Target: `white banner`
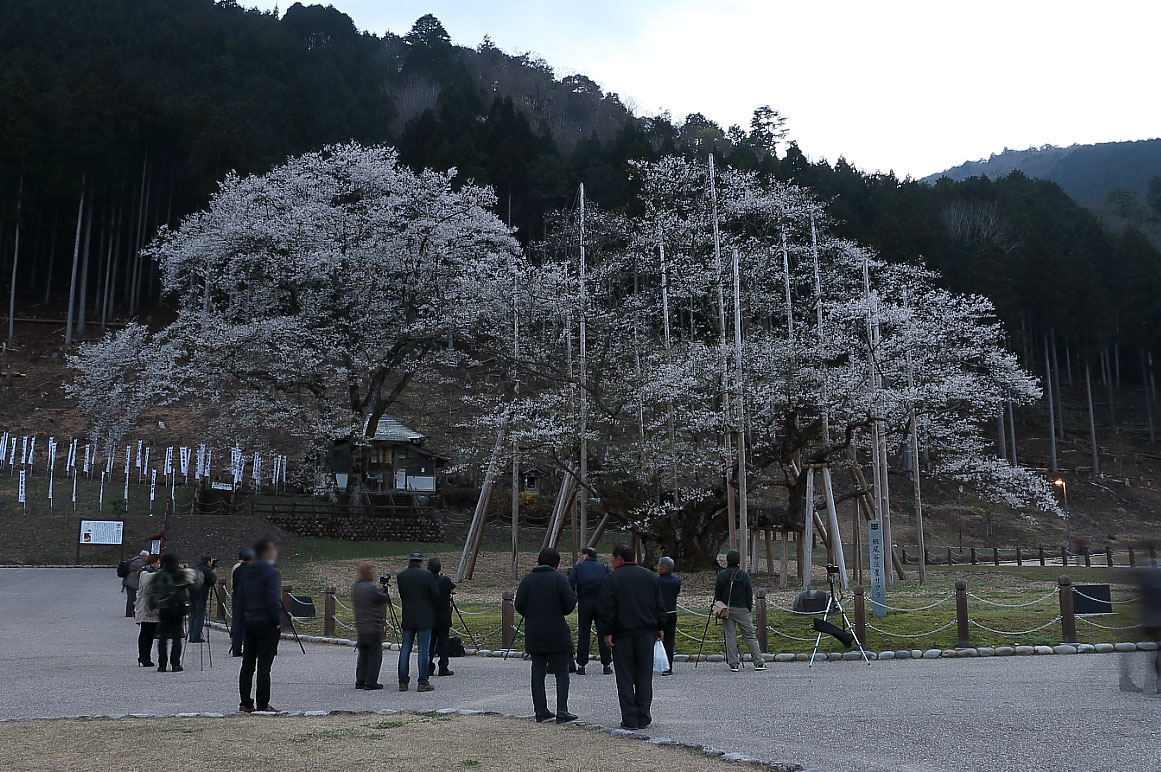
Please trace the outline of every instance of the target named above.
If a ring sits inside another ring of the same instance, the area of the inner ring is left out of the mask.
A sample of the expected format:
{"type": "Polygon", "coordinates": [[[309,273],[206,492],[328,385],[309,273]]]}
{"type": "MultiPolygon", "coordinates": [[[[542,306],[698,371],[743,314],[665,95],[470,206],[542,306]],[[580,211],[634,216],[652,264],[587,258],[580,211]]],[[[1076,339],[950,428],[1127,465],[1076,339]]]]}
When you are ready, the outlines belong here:
{"type": "Polygon", "coordinates": [[[72,502],[74,506],[74,510],[77,500],[77,482],[78,472],[74,470],[73,475],[72,498],[72,502]]]}
{"type": "Polygon", "coordinates": [[[25,465],[27,463],[28,451],[28,436],[23,436],[21,442],[21,465],[25,465]]]}
{"type": "Polygon", "coordinates": [[[190,454],[191,448],[182,445],[179,450],[180,470],[183,475],[188,478],[189,470],[190,454]]]}
{"type": "Polygon", "coordinates": [[[106,476],[106,472],[102,471],[99,492],[99,510],[103,510],[103,495],[105,483],[106,476]]]}
{"type": "Polygon", "coordinates": [[[138,440],[137,445],[137,449],[135,465],[139,470],[142,466],[142,455],[143,441],[138,440]]]}
{"type": "Polygon", "coordinates": [[[22,468],[19,473],[18,496],[18,503],[26,503],[26,471],[22,468]]]}
{"type": "Polygon", "coordinates": [[[98,521],[82,520],[80,526],[80,544],[89,544],[121,545],[123,536],[123,521],[98,521]]]}
{"type": "Polygon", "coordinates": [[[128,480],[131,465],[132,447],[129,445],[126,446],[125,469],[126,479],[128,480]]]}
{"type": "Polygon", "coordinates": [[[157,475],[157,469],[151,470],[150,495],[150,502],[153,502],[155,499],[156,479],[157,475]]]}
{"type": "Polygon", "coordinates": [[[87,475],[89,475],[91,470],[90,444],[86,444],[84,447],[84,453],[83,472],[87,475]]]}
{"type": "Polygon", "coordinates": [[[34,462],[35,444],[36,436],[30,437],[28,453],[27,462],[30,468],[34,466],[34,462]]]}
{"type": "Polygon", "coordinates": [[[15,462],[15,455],[17,443],[17,438],[14,436],[10,438],[11,447],[10,448],[8,462],[12,466],[15,462]]]}
{"type": "Polygon", "coordinates": [[[164,475],[166,478],[173,476],[173,446],[169,446],[166,450],[164,465],[164,475]]]}

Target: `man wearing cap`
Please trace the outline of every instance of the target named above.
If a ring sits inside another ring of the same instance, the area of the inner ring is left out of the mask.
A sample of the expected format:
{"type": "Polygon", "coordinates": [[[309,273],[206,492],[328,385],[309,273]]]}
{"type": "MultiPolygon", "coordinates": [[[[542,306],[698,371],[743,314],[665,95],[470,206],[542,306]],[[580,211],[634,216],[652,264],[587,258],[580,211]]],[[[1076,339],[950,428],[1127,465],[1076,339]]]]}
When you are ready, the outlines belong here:
{"type": "Polygon", "coordinates": [[[401,624],[403,637],[398,666],[399,691],[408,691],[410,682],[410,656],[413,645],[417,648],[418,692],[433,692],[434,688],[429,682],[430,642],[435,620],[435,607],[439,600],[439,589],[434,575],[423,567],[424,555],[419,551],[412,551],[408,558],[408,568],[397,575],[397,585],[402,607],[401,624]]]}
{"type": "Polygon", "coordinates": [[[752,618],[753,600],[753,591],[750,575],[740,567],[741,553],[736,549],[731,549],[727,554],[727,567],[719,572],[716,578],[714,599],[727,605],[727,614],[722,624],[728,667],[731,672],[739,672],[742,662],[736,637],[740,631],[750,653],[755,671],[765,671],[767,668],[756,637],[752,618]]]}
{"type": "Polygon", "coordinates": [[[138,555],[129,560],[126,574],[122,579],[122,583],[126,596],[126,605],[125,616],[131,618],[135,616],[135,605],[139,584],[139,575],[150,553],[146,550],[142,550],[138,555]]]}
{"type": "MultiPolygon", "coordinates": [[[[578,675],[585,675],[587,663],[590,657],[590,635],[599,611],[601,585],[610,572],[610,568],[599,561],[597,551],[591,547],[586,547],[581,550],[580,561],[573,566],[569,573],[568,580],[577,599],[578,627],[577,631],[578,643],[576,654],[576,671],[578,675]]],[[[603,673],[607,675],[611,673],[612,652],[602,637],[598,636],[598,647],[603,673]]]]}

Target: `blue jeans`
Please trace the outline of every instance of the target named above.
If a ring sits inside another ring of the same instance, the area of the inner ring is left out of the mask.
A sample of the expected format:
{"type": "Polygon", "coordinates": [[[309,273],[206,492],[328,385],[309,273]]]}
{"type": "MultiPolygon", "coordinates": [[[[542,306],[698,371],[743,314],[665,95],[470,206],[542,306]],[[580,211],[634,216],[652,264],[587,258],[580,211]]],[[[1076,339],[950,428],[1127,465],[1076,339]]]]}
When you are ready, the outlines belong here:
{"type": "Polygon", "coordinates": [[[410,684],[409,669],[410,659],[413,643],[417,644],[417,652],[418,684],[425,684],[429,682],[430,647],[431,629],[402,629],[402,644],[399,656],[398,671],[398,679],[400,683],[410,684]]]}

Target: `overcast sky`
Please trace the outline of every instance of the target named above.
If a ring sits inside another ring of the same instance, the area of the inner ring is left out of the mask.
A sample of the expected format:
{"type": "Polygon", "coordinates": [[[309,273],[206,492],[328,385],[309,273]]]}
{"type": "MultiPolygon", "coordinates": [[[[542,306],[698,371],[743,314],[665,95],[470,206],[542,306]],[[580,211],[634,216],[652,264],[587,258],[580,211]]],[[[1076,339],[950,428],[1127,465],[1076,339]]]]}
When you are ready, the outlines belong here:
{"type": "Polygon", "coordinates": [[[405,33],[421,14],[435,13],[457,44],[475,46],[487,34],[504,51],[538,53],[562,75],[581,71],[620,96],[640,114],[702,112],[725,128],[736,122],[746,127],[753,108],[767,103],[788,117],[791,135],[810,156],[834,161],[841,155],[861,168],[921,176],[1004,149],[1046,144],[1065,145],[1161,136],[1161,109],[1157,39],[1161,26],[1161,1],[1104,0],[1100,2],[1021,0],[877,0],[587,0],[566,3],[555,0],[333,0],[363,31],[405,33]]]}

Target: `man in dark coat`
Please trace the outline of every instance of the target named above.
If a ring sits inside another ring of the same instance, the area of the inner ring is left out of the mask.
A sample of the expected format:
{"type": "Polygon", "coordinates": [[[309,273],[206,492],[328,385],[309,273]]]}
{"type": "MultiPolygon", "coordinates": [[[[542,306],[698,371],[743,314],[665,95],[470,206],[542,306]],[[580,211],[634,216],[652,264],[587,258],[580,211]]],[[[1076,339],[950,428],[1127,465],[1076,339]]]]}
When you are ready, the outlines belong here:
{"type": "Polygon", "coordinates": [[[678,597],[681,589],[681,579],[673,573],[675,568],[674,560],[670,557],[662,557],[658,564],[658,581],[667,613],[666,621],[663,633],[663,642],[669,664],[669,668],[662,672],[662,676],[672,676],[675,648],[678,597]]]}
{"type": "Polygon", "coordinates": [[[210,594],[218,582],[218,578],[213,566],[215,562],[210,554],[203,554],[194,570],[201,575],[202,583],[198,589],[190,593],[190,610],[187,635],[189,643],[204,643],[202,636],[204,625],[206,609],[210,594]]]}
{"type": "Polygon", "coordinates": [[[515,597],[515,610],[524,617],[525,650],[532,658],[531,685],[536,721],[543,722],[555,719],[559,724],[576,720],[577,716],[568,711],[569,667],[573,650],[571,633],[566,617],[576,606],[576,599],[566,577],[557,570],[560,560],[558,550],[546,548],[539,553],[537,567],[522,580],[515,597]],[[555,714],[548,710],[545,683],[547,671],[554,673],[556,680],[557,710],[555,714]]]}
{"type": "Polygon", "coordinates": [[[414,550],[409,556],[409,567],[397,576],[397,584],[402,608],[401,623],[403,640],[399,657],[398,670],[399,691],[407,691],[410,683],[409,667],[411,650],[415,645],[418,655],[418,679],[417,692],[431,692],[435,688],[429,683],[430,643],[432,629],[435,621],[435,606],[439,599],[439,590],[434,575],[423,568],[423,553],[414,550]]]}
{"type": "Polygon", "coordinates": [[[435,576],[439,594],[439,598],[435,605],[434,624],[431,637],[429,671],[442,677],[453,676],[454,672],[449,669],[449,652],[450,632],[452,625],[452,595],[456,586],[451,579],[441,573],[442,563],[438,558],[432,557],[427,560],[427,569],[435,576]],[[436,669],[436,656],[440,659],[438,673],[436,669]]]}
{"type": "Polygon", "coordinates": [[[357,656],[355,689],[380,690],[384,686],[378,682],[382,659],[382,648],[384,640],[385,612],[388,596],[375,577],[373,563],[364,560],[358,567],[357,579],[353,585],[351,593],[357,637],[356,644],[357,656]]]}
{"type": "MultiPolygon", "coordinates": [[[[576,671],[578,675],[585,675],[587,662],[590,656],[590,638],[592,628],[598,614],[601,584],[610,572],[609,567],[599,561],[597,551],[591,547],[586,547],[581,551],[581,560],[572,567],[568,578],[578,602],[578,617],[576,671]]],[[[611,673],[612,652],[605,644],[603,638],[598,635],[598,648],[603,671],[606,675],[611,673]]]]}
{"type": "Polygon", "coordinates": [[[651,709],[654,642],[662,639],[667,614],[657,578],[651,571],[637,564],[633,548],[621,543],[614,548],[611,574],[603,581],[597,629],[612,650],[622,718],[621,727],[630,730],[648,727],[652,720],[651,709]]]}
{"type": "Polygon", "coordinates": [[[238,569],[239,580],[235,586],[235,603],[244,632],[243,655],[239,678],[240,712],[275,711],[270,705],[270,671],[276,655],[284,613],[281,602],[281,577],[275,566],[277,550],[272,540],[264,539],[257,542],[253,550],[256,559],[238,569]]]}
{"type": "Polygon", "coordinates": [[[231,600],[231,618],[230,631],[231,657],[241,657],[244,639],[244,628],[239,600],[243,575],[243,568],[254,561],[254,553],[252,549],[246,549],[239,553],[239,561],[232,567],[230,585],[232,593],[231,600]]]}

